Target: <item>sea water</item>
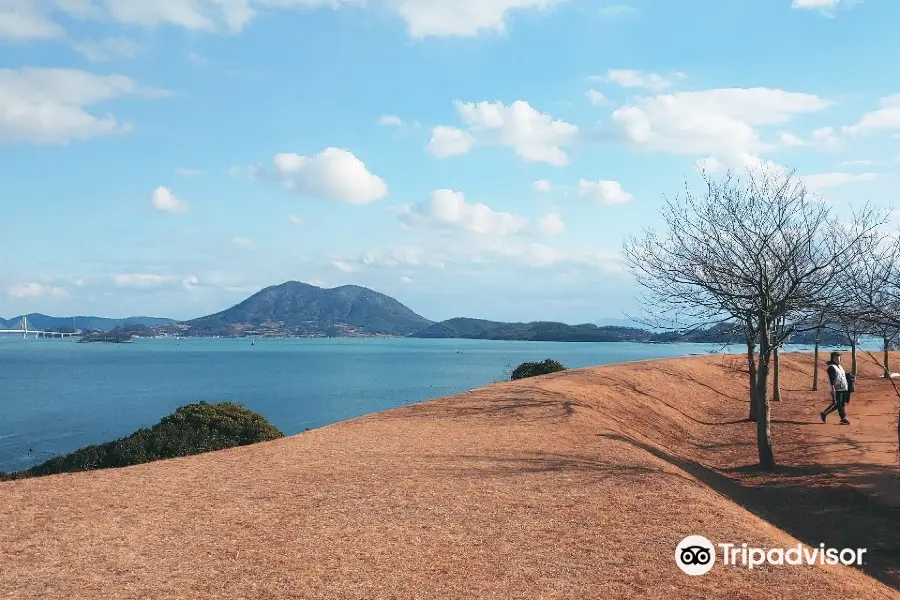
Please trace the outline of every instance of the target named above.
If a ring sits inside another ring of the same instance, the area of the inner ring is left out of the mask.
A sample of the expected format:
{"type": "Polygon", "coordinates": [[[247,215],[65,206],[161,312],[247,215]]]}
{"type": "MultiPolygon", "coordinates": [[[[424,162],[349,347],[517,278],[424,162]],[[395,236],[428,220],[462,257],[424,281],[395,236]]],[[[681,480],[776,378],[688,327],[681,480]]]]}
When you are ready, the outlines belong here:
{"type": "Polygon", "coordinates": [[[260,413],[287,435],[369,413],[462,392],[508,378],[509,372],[521,362],[554,358],[570,368],[646,359],[723,351],[722,345],[702,344],[582,343],[422,339],[260,339],[140,339],[130,344],[78,343],[68,340],[42,340],[0,337],[0,471],[20,470],[81,447],[123,437],[143,426],[151,426],[180,406],[200,401],[234,401],[260,413]]]}

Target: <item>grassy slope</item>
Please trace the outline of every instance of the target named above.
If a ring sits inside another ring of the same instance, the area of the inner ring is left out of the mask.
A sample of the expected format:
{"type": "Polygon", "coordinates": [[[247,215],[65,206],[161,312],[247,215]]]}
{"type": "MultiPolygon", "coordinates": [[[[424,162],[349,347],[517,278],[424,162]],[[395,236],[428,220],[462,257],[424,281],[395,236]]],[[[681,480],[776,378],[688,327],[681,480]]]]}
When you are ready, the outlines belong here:
{"type": "Polygon", "coordinates": [[[888,448],[897,446],[886,423],[897,410],[884,382],[864,377],[851,407],[852,427],[815,424],[824,396],[801,392],[808,384],[809,358],[785,360],[785,401],[775,407],[776,454],[788,467],[775,476],[754,473],[753,425],[740,422],[746,411],[742,374],[733,369],[729,359],[702,357],[586,369],[493,386],[462,395],[378,414],[264,444],[117,470],[0,483],[0,589],[17,598],[241,598],[694,598],[900,598],[899,592],[860,572],[843,567],[788,567],[745,571],[719,568],[700,578],[685,577],[673,564],[674,545],[687,534],[770,547],[796,544],[792,535],[810,544],[843,542],[870,547],[870,573],[895,587],[900,586],[898,510],[888,505],[896,492],[888,448]],[[875,490],[872,480],[885,485],[878,502],[854,488],[875,490]]]}

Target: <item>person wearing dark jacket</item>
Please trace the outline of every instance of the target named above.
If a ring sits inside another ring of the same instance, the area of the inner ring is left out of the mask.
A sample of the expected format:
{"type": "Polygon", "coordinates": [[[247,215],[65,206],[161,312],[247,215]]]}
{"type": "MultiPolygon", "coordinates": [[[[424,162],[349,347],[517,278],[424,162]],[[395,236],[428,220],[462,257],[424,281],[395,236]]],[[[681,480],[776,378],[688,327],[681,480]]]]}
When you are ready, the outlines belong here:
{"type": "Polygon", "coordinates": [[[846,417],[846,405],[849,401],[850,393],[850,383],[852,376],[846,372],[841,364],[841,354],[837,352],[832,352],[830,360],[827,363],[827,371],[830,383],[832,402],[820,415],[822,422],[826,422],[827,415],[837,410],[840,417],[840,424],[845,425],[851,424],[846,417]]]}

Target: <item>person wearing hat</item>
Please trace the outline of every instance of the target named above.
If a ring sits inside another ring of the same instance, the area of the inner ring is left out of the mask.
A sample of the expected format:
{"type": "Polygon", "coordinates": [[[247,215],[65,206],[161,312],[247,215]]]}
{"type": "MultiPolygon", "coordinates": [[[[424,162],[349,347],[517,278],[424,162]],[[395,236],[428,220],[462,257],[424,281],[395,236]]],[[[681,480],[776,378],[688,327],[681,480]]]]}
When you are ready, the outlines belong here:
{"type": "Polygon", "coordinates": [[[850,396],[852,376],[846,372],[841,364],[841,354],[838,352],[832,352],[828,363],[827,371],[830,382],[832,402],[820,415],[822,422],[826,422],[827,415],[836,410],[841,418],[840,424],[845,425],[849,425],[850,423],[846,416],[845,408],[850,396]]]}

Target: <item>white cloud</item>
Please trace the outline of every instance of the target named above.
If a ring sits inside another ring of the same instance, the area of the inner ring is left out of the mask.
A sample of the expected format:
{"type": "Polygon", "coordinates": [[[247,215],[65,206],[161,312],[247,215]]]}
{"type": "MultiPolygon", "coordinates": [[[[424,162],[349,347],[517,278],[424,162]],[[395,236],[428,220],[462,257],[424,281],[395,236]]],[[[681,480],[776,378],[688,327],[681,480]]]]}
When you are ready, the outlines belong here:
{"type": "Polygon", "coordinates": [[[629,203],[633,198],[631,194],[623,190],[620,183],[616,181],[607,180],[591,181],[581,179],[579,182],[578,191],[579,195],[601,205],[614,205],[629,203]]]}
{"type": "Polygon", "coordinates": [[[400,218],[407,226],[428,225],[461,230],[476,234],[501,236],[518,233],[524,230],[528,224],[527,219],[511,213],[496,211],[484,203],[469,203],[462,193],[448,189],[440,189],[433,191],[428,202],[400,207],[399,212],[400,218]]]}
{"type": "Polygon", "coordinates": [[[352,265],[347,262],[339,260],[335,260],[331,263],[335,268],[341,271],[346,273],[350,273],[358,271],[358,267],[352,265]]]}
{"type": "Polygon", "coordinates": [[[538,232],[544,235],[554,236],[562,234],[565,229],[565,224],[559,213],[549,213],[538,220],[537,225],[538,232]]]}
{"type": "Polygon", "coordinates": [[[153,191],[151,198],[152,206],[157,210],[174,214],[181,214],[186,213],[189,209],[188,205],[173,194],[170,189],[164,186],[160,186],[153,191]]]}
{"type": "Polygon", "coordinates": [[[202,169],[182,168],[176,168],[175,171],[178,175],[185,177],[197,177],[202,176],[204,172],[202,169]]]}
{"type": "Polygon", "coordinates": [[[379,117],[377,123],[381,126],[396,126],[398,127],[403,125],[403,120],[399,116],[393,115],[383,115],[379,117]]]}
{"type": "MultiPolygon", "coordinates": [[[[625,88],[637,88],[646,89],[657,92],[670,88],[674,82],[669,78],[656,73],[646,72],[637,70],[623,69],[609,69],[604,80],[613,83],[625,88]]],[[[677,73],[674,77],[683,77],[683,74],[677,73]]]]}
{"type": "Polygon", "coordinates": [[[511,243],[501,240],[500,243],[488,249],[489,253],[513,259],[527,266],[534,268],[565,267],[589,267],[603,273],[613,275],[622,274],[627,271],[621,254],[617,252],[587,248],[587,249],[564,250],[537,243],[521,244],[511,243]]]}
{"type": "Polygon", "coordinates": [[[800,147],[808,145],[806,141],[799,137],[789,132],[782,132],[779,137],[779,140],[782,145],[786,147],[800,147]]]}
{"type": "Polygon", "coordinates": [[[147,289],[161,287],[173,283],[177,278],[155,274],[145,274],[117,274],[113,276],[113,282],[115,286],[120,287],[140,289],[147,289]]]}
{"type": "Polygon", "coordinates": [[[614,131],[625,140],[644,150],[677,154],[714,155],[731,165],[744,164],[758,153],[773,149],[773,144],[764,142],[756,128],[760,126],[785,124],[796,115],[820,111],[830,104],[816,95],[764,88],[729,88],[673,93],[638,100],[634,105],[621,107],[614,112],[611,119],[614,131]]]}
{"type": "MultiPolygon", "coordinates": [[[[148,0],[141,2],[133,0],[99,0],[95,3],[85,0],[45,0],[39,4],[34,0],[5,0],[0,6],[0,36],[15,39],[43,39],[63,36],[62,28],[50,18],[54,9],[82,19],[111,20],[127,26],[149,28],[171,26],[199,32],[218,33],[239,33],[263,11],[282,9],[340,8],[344,6],[366,6],[365,0],[148,0]]],[[[418,39],[435,36],[473,36],[486,32],[504,33],[511,13],[549,9],[568,0],[454,0],[385,0],[370,5],[376,7],[385,5],[405,22],[409,36],[418,39]]]]}
{"type": "Polygon", "coordinates": [[[437,158],[446,158],[466,154],[471,149],[475,142],[475,138],[471,133],[455,127],[442,126],[438,126],[433,129],[431,138],[426,148],[437,158]]]}
{"type": "Polygon", "coordinates": [[[552,186],[551,182],[547,180],[537,180],[533,182],[532,187],[535,191],[540,192],[548,192],[551,190],[552,186]]]}
{"type": "Polygon", "coordinates": [[[416,267],[425,265],[427,263],[431,266],[441,267],[443,264],[436,264],[428,259],[425,255],[423,248],[415,246],[407,246],[398,246],[386,251],[380,250],[371,250],[365,253],[360,260],[363,265],[371,267],[390,268],[401,267],[416,267]]]}
{"type": "Polygon", "coordinates": [[[360,205],[377,201],[387,197],[388,187],[381,178],[371,173],[363,162],[350,151],[333,147],[329,147],[313,157],[304,156],[294,153],[280,153],[274,156],[274,171],[269,171],[256,167],[249,169],[251,177],[271,180],[279,184],[286,190],[313,197],[360,205]]]}
{"type": "Polygon", "coordinates": [[[122,37],[113,37],[94,42],[85,42],[74,44],[73,48],[91,62],[101,62],[119,59],[127,59],[134,58],[138,53],[141,47],[135,41],[122,37]]]}
{"type": "Polygon", "coordinates": [[[414,280],[408,276],[405,276],[405,275],[400,277],[400,281],[405,284],[409,284],[414,282],[414,280]]]}
{"type": "Polygon", "coordinates": [[[592,105],[598,106],[602,105],[606,103],[606,97],[600,92],[594,89],[591,89],[586,92],[586,96],[592,105]]]}
{"type": "Polygon", "coordinates": [[[695,161],[695,166],[700,173],[712,174],[727,168],[724,164],[714,156],[703,158],[695,161]]]}
{"type": "Polygon", "coordinates": [[[819,191],[847,184],[872,181],[878,178],[878,173],[857,173],[834,172],[808,175],[801,176],[801,180],[810,190],[819,191]]]}
{"type": "Polygon", "coordinates": [[[294,214],[290,214],[289,216],[288,214],[288,220],[293,224],[296,226],[299,226],[303,224],[303,222],[302,218],[294,214]]]}
{"type": "Polygon", "coordinates": [[[835,128],[829,126],[815,129],[812,133],[812,142],[813,144],[822,148],[832,150],[841,146],[841,140],[837,134],[835,128]]]}
{"type": "Polygon", "coordinates": [[[389,5],[406,22],[408,33],[411,37],[419,39],[432,36],[473,36],[483,32],[505,32],[509,13],[516,11],[546,9],[562,3],[566,0],[455,0],[451,2],[444,0],[389,0],[389,5]]]}
{"type": "Polygon", "coordinates": [[[63,297],[68,296],[68,292],[62,288],[35,282],[13,285],[7,289],[7,295],[13,298],[19,299],[44,297],[48,296],[55,297],[63,297]]]}
{"type": "Polygon", "coordinates": [[[123,133],[131,130],[131,124],[120,122],[109,112],[99,117],[86,111],[87,107],[125,96],[134,95],[148,97],[167,95],[164,91],[141,87],[128,77],[121,75],[100,76],[76,69],[26,68],[20,70],[12,69],[0,69],[0,142],[27,142],[39,144],[64,144],[74,140],[85,140],[99,136],[123,133]]]}
{"type": "Polygon", "coordinates": [[[58,38],[64,36],[64,30],[47,15],[34,0],[6,0],[0,3],[0,40],[4,39],[14,41],[40,40],[58,38]]]}
{"type": "Polygon", "coordinates": [[[231,238],[231,241],[233,245],[239,248],[247,250],[251,250],[255,249],[255,246],[251,240],[245,237],[236,236],[231,238]]]}
{"type": "Polygon", "coordinates": [[[830,17],[834,17],[834,10],[838,8],[844,8],[852,6],[863,0],[792,0],[791,4],[792,8],[800,10],[814,10],[818,11],[824,15],[830,17]]]}
{"type": "Polygon", "coordinates": [[[519,100],[505,106],[502,102],[483,101],[476,103],[454,102],[461,118],[478,140],[490,144],[497,144],[513,148],[518,156],[527,162],[543,162],[556,166],[568,165],[569,160],[562,148],[573,144],[579,131],[577,126],[558,119],[554,119],[548,114],[537,111],[528,102],[519,100]]]}
{"type": "Polygon", "coordinates": [[[881,98],[879,104],[879,108],[864,115],[856,124],[849,126],[843,128],[843,133],[851,135],[876,132],[884,130],[900,130],[900,93],[881,98]]]}

